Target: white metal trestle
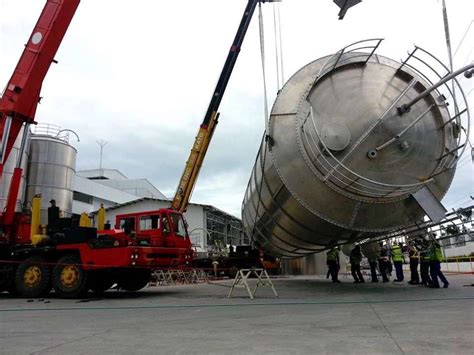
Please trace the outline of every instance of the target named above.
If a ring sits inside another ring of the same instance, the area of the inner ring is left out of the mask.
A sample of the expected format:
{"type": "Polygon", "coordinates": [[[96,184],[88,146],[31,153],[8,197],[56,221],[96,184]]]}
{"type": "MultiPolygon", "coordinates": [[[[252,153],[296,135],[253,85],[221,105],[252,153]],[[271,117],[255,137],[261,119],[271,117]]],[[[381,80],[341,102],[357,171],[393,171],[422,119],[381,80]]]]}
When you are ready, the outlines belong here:
{"type": "Polygon", "coordinates": [[[278,297],[278,294],[266,270],[264,269],[256,269],[252,268],[250,269],[240,269],[237,273],[230,290],[228,296],[230,298],[235,288],[244,288],[247,292],[250,298],[253,300],[258,288],[261,287],[270,287],[272,290],[275,297],[278,297]],[[247,280],[253,275],[257,278],[257,282],[252,290],[247,280]]]}

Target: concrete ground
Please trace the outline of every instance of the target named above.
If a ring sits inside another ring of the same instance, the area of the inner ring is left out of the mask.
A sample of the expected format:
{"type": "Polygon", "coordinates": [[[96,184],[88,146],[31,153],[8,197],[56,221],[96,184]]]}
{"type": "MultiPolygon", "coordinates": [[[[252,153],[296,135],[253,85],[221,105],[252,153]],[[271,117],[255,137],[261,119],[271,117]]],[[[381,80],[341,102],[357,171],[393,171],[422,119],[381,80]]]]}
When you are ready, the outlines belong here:
{"type": "Polygon", "coordinates": [[[449,275],[450,289],[432,289],[404,284],[355,284],[348,278],[338,285],[316,277],[303,278],[299,277],[281,278],[274,281],[280,297],[275,300],[269,288],[257,291],[258,298],[252,301],[245,296],[244,290],[237,290],[233,299],[227,299],[230,281],[221,281],[216,284],[205,284],[150,287],[138,293],[110,291],[101,298],[90,298],[82,300],[62,300],[53,297],[43,300],[10,299],[7,294],[0,294],[0,354],[110,354],[174,354],[203,353],[220,354],[224,353],[239,354],[396,354],[400,353],[421,354],[473,354],[474,345],[474,275],[449,275]]]}

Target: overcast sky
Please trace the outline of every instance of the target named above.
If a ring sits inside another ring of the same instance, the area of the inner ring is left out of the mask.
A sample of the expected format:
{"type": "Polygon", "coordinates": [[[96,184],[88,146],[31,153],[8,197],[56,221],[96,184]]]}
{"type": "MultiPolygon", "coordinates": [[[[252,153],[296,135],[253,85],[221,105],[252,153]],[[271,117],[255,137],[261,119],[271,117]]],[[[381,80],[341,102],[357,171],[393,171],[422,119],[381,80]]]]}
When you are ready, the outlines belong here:
{"type": "MultiPolygon", "coordinates": [[[[150,0],[83,0],[57,55],[58,65],[53,65],[44,83],[42,93],[43,99],[36,116],[38,122],[55,124],[74,130],[80,137],[80,143],[74,143],[78,150],[77,170],[99,167],[99,147],[95,141],[102,139],[108,142],[104,152],[104,167],[118,169],[131,178],[146,177],[168,196],[173,195],[199,125],[204,114],[244,9],[247,0],[182,0],[178,1],[150,0]]],[[[404,58],[414,44],[426,48],[443,60],[447,59],[440,0],[366,0],[349,11],[343,21],[337,21],[338,8],[329,0],[284,0],[281,6],[284,70],[286,78],[312,60],[331,53],[357,40],[376,37],[386,38],[379,53],[398,59],[404,58]]],[[[202,169],[192,200],[201,203],[211,204],[240,217],[241,202],[264,128],[263,100],[258,31],[258,19],[255,15],[220,109],[220,122],[202,169]]],[[[43,0],[0,0],[0,87],[6,84],[44,4],[43,0]]],[[[449,209],[468,203],[473,192],[473,172],[470,157],[466,155],[461,162],[454,182],[444,202],[449,209]]],[[[474,0],[447,0],[454,51],[473,20],[474,0]]],[[[263,4],[268,65],[269,99],[271,105],[277,90],[273,38],[273,4],[263,4]]],[[[474,61],[474,24],[455,56],[455,66],[459,67],[474,61]]],[[[462,79],[466,92],[472,90],[474,80],[462,79]]],[[[473,93],[469,97],[472,108],[473,93]]]]}

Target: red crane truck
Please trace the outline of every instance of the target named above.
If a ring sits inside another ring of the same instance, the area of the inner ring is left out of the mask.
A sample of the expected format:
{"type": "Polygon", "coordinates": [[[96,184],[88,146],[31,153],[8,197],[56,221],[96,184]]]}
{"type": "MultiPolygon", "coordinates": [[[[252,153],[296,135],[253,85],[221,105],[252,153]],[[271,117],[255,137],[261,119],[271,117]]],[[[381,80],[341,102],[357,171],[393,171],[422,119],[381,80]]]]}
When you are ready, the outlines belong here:
{"type": "Polygon", "coordinates": [[[0,291],[6,291],[25,297],[42,297],[53,288],[58,295],[65,298],[79,297],[89,290],[104,291],[116,283],[123,289],[133,291],[143,288],[149,281],[152,268],[174,265],[185,265],[191,260],[193,252],[181,212],[168,209],[156,211],[151,215],[138,214],[134,217],[142,226],[145,219],[160,220],[159,226],[151,224],[148,231],[133,231],[118,229],[98,231],[94,228],[73,226],[69,218],[60,219],[60,228],[48,228],[48,232],[41,231],[38,221],[33,221],[39,212],[41,203],[38,196],[33,201],[33,211],[14,212],[22,174],[21,161],[26,144],[28,128],[34,121],[42,84],[62,40],[81,0],[47,0],[44,8],[0,100],[0,130],[2,137],[0,149],[0,177],[14,143],[23,127],[24,132],[20,152],[9,188],[6,210],[0,215],[0,291]]]}
{"type": "MultiPolygon", "coordinates": [[[[61,218],[60,228],[41,229],[38,223],[41,203],[40,197],[34,197],[32,211],[14,212],[22,173],[20,152],[10,187],[6,209],[0,216],[0,290],[24,297],[38,297],[46,295],[53,288],[61,298],[74,298],[82,296],[90,289],[97,292],[105,291],[115,283],[122,289],[133,291],[141,289],[149,282],[151,270],[155,268],[177,267],[189,265],[192,260],[193,252],[183,216],[185,212],[203,160],[217,122],[218,115],[217,111],[238,55],[256,5],[261,1],[249,0],[208,109],[200,128],[170,208],[121,216],[115,229],[99,230],[93,228],[73,226],[69,218],[61,218]]],[[[0,156],[0,174],[19,133],[24,127],[21,150],[25,150],[28,127],[33,124],[42,84],[62,40],[81,0],[48,0],[3,95],[0,99],[0,130],[2,137],[0,156]]]]}

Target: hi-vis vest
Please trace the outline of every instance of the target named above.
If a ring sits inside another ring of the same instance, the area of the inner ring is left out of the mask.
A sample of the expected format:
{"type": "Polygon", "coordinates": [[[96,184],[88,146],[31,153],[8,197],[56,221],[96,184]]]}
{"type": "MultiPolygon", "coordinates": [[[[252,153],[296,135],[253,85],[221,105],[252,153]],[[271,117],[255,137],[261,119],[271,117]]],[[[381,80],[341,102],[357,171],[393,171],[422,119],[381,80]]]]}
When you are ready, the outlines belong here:
{"type": "Polygon", "coordinates": [[[419,257],[419,253],[415,246],[411,246],[410,249],[410,259],[418,259],[419,257]]]}
{"type": "Polygon", "coordinates": [[[428,250],[424,250],[420,253],[420,257],[421,261],[425,262],[429,262],[430,260],[430,252],[428,250]]]}
{"type": "Polygon", "coordinates": [[[396,245],[392,247],[392,258],[394,262],[402,261],[403,263],[403,255],[401,249],[402,248],[398,245],[396,245]]]}
{"type": "Polygon", "coordinates": [[[431,246],[433,247],[430,250],[430,261],[437,261],[442,262],[443,258],[443,255],[440,247],[435,246],[431,246]]]}
{"type": "Polygon", "coordinates": [[[335,248],[331,249],[327,254],[327,260],[330,261],[336,261],[337,259],[338,254],[338,250],[335,248]]]}

